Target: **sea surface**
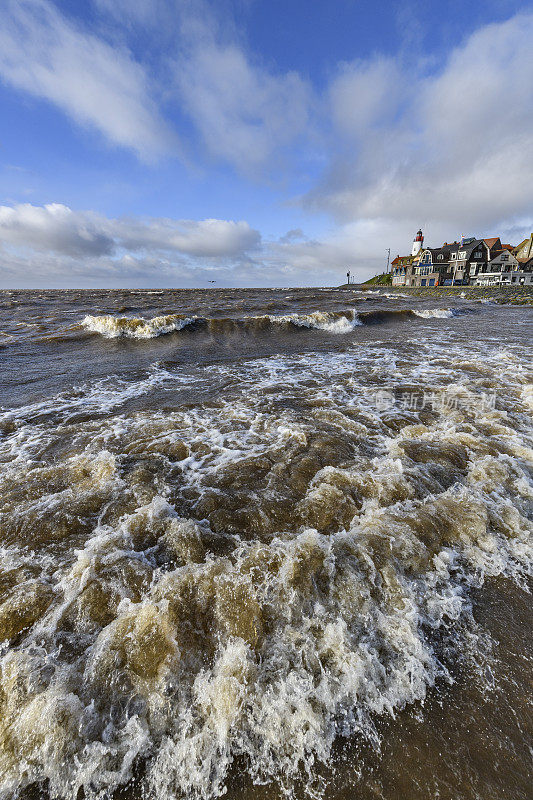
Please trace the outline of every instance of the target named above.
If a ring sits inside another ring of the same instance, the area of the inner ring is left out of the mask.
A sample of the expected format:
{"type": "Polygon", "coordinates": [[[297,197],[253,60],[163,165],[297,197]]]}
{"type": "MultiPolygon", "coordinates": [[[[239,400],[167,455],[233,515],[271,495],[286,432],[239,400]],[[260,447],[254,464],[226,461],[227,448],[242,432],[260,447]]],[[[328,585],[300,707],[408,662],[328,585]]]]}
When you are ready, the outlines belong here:
{"type": "Polygon", "coordinates": [[[0,291],[0,798],[206,800],[224,794],[230,800],[271,800],[282,797],[359,800],[531,800],[532,601],[530,593],[532,526],[533,309],[460,296],[434,298],[354,289],[87,291],[0,291]]]}

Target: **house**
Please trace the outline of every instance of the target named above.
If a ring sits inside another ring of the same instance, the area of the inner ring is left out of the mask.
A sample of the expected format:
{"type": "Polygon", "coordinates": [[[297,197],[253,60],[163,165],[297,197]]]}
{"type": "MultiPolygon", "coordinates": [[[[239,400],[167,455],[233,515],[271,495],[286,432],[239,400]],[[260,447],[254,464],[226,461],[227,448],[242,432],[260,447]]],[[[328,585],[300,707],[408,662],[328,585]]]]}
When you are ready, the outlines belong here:
{"type": "Polygon", "coordinates": [[[420,254],[414,267],[414,278],[413,285],[420,286],[436,286],[443,285],[447,278],[449,272],[450,256],[450,250],[444,246],[441,248],[425,248],[420,254]]]}
{"type": "Polygon", "coordinates": [[[522,270],[521,269],[512,273],[511,274],[511,285],[528,285],[533,286],[533,262],[528,271],[522,270]]]}
{"type": "Polygon", "coordinates": [[[492,285],[533,285],[533,233],[516,247],[510,244],[502,244],[500,237],[482,239],[462,237],[460,241],[446,242],[439,248],[424,247],[424,236],[420,228],[415,236],[410,256],[396,256],[391,265],[392,286],[404,286],[423,287],[465,285],[487,286],[492,285]]]}
{"type": "Polygon", "coordinates": [[[525,272],[529,272],[533,271],[533,233],[531,233],[529,237],[521,242],[513,251],[513,254],[519,262],[520,269],[525,272]]]}
{"type": "Polygon", "coordinates": [[[528,260],[533,257],[533,233],[531,233],[529,237],[522,241],[514,250],[514,254],[521,263],[528,260]]]}
{"type": "Polygon", "coordinates": [[[489,250],[490,254],[490,258],[492,258],[496,252],[500,251],[504,246],[501,242],[500,237],[495,237],[483,240],[487,246],[489,250]]]}
{"type": "Polygon", "coordinates": [[[411,286],[413,256],[398,256],[392,261],[391,267],[392,281],[393,286],[411,286]]]}
{"type": "Polygon", "coordinates": [[[493,253],[493,256],[483,269],[478,272],[475,278],[474,285],[480,286],[512,284],[512,274],[519,270],[519,263],[512,251],[512,247],[505,246],[493,253]]]}
{"type": "MultiPolygon", "coordinates": [[[[457,248],[452,250],[450,258],[450,269],[452,285],[461,284],[468,284],[479,272],[484,270],[490,258],[491,248],[487,245],[483,239],[478,239],[471,237],[462,239],[457,248]]],[[[492,247],[496,246],[499,241],[498,239],[492,247]]]]}
{"type": "Polygon", "coordinates": [[[411,255],[409,256],[403,256],[397,255],[391,264],[392,286],[410,286],[415,285],[413,282],[413,267],[419,257],[423,247],[424,237],[422,230],[420,228],[417,232],[413,241],[411,255]]]}

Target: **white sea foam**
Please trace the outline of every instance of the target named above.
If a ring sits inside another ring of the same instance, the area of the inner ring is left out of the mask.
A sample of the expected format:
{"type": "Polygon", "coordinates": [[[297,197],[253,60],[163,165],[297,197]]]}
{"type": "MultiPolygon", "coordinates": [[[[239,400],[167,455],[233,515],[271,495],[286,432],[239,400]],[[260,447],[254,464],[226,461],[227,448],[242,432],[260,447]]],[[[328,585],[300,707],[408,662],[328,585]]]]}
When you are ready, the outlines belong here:
{"type": "Polygon", "coordinates": [[[424,318],[449,318],[454,316],[454,313],[452,309],[427,309],[417,310],[413,309],[413,312],[416,316],[424,318]]]}
{"type": "MultiPolygon", "coordinates": [[[[6,420],[25,424],[0,439],[1,487],[9,492],[5,525],[15,518],[20,527],[17,544],[0,551],[6,570],[20,570],[20,585],[0,608],[0,622],[34,610],[16,645],[0,652],[0,795],[13,796],[30,783],[48,781],[51,797],[105,797],[131,779],[137,759],[146,759],[146,796],[160,798],[221,796],[232,760],[240,756],[256,780],[281,780],[289,793],[299,777],[312,784],[316,760],[327,762],[336,736],[356,732],[377,741],[374,719],[423,698],[438,678],[449,678],[438,640],[442,633],[455,654],[476,646],[468,592],[490,575],[506,574],[519,580],[531,563],[531,529],[525,515],[533,490],[525,467],[531,458],[525,417],[528,375],[521,365],[498,358],[494,346],[472,344],[471,359],[452,343],[443,359],[440,343],[421,342],[412,354],[386,346],[335,353],[312,353],[209,366],[204,373],[206,384],[220,380],[240,387],[210,403],[97,418],[46,427],[28,406],[6,420]],[[372,389],[385,385],[399,391],[414,381],[422,390],[443,387],[465,394],[469,412],[445,407],[437,419],[415,413],[395,430],[372,401],[372,389]],[[477,359],[500,390],[502,408],[484,412],[479,403],[478,374],[471,373],[477,359]],[[232,515],[230,503],[245,487],[249,500],[232,515]],[[61,540],[81,518],[87,525],[62,547],[61,540]],[[286,500],[285,522],[261,535],[270,515],[275,525],[286,500]],[[237,532],[228,529],[241,514],[245,522],[237,532]],[[48,525],[50,542],[41,540],[48,525]]],[[[84,394],[108,413],[112,398],[87,385],[84,394]]],[[[170,384],[188,379],[182,368],[163,377],[170,384]]],[[[70,398],[73,414],[79,408],[80,392],[70,398]]],[[[130,395],[150,390],[143,381],[130,395]]]]}
{"type": "Polygon", "coordinates": [[[326,312],[317,311],[306,314],[299,313],[277,316],[269,316],[270,321],[275,324],[285,324],[290,323],[296,326],[301,327],[314,328],[336,334],[343,334],[351,332],[356,327],[362,324],[355,312],[348,312],[342,315],[326,312]]]}
{"type": "Polygon", "coordinates": [[[116,317],[109,315],[103,315],[97,316],[87,315],[82,322],[83,326],[92,332],[99,333],[108,338],[117,338],[122,337],[142,339],[148,339],[157,337],[161,335],[181,330],[188,325],[195,321],[196,317],[185,317],[181,315],[172,314],[155,317],[151,319],[120,317],[116,317]]]}

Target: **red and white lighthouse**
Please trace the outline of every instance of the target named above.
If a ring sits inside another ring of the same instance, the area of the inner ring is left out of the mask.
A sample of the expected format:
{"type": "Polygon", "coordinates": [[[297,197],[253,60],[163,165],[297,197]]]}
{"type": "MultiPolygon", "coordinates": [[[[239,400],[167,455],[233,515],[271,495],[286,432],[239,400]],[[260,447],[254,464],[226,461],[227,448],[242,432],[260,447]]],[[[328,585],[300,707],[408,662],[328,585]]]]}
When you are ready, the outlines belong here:
{"type": "Polygon", "coordinates": [[[415,256],[419,253],[423,246],[424,238],[423,234],[421,229],[419,229],[413,242],[412,253],[410,255],[415,256]]]}

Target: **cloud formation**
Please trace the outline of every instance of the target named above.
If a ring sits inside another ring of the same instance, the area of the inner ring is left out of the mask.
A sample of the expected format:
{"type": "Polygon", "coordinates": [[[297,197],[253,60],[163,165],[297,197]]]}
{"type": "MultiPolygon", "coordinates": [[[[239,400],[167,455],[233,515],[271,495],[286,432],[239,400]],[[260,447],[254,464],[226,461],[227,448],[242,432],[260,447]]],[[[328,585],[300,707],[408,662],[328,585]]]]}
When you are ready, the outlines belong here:
{"type": "Polygon", "coordinates": [[[6,0],[0,28],[0,76],[11,85],[52,103],[60,108],[77,122],[98,130],[111,142],[133,150],[142,159],[149,161],[175,148],[177,140],[162,117],[151,95],[152,90],[146,72],[126,49],[112,46],[99,37],[81,30],[65,19],[48,0],[6,0]]]}
{"type": "Polygon", "coordinates": [[[0,205],[0,239],[19,250],[61,255],[81,259],[90,259],[127,253],[147,252],[160,254],[189,256],[195,258],[229,258],[241,256],[259,245],[261,237],[247,222],[210,219],[197,221],[162,218],[142,219],[123,218],[111,219],[90,211],[74,211],[63,204],[51,204],[40,207],[29,204],[22,204],[12,207],[0,205]]]}
{"type": "Polygon", "coordinates": [[[306,81],[295,72],[275,73],[252,61],[241,45],[233,41],[224,41],[213,22],[194,14],[185,16],[183,27],[184,46],[182,55],[175,63],[176,83],[183,107],[193,121],[210,155],[229,163],[240,172],[256,174],[275,165],[280,151],[303,133],[308,120],[312,92],[306,81]]]}
{"type": "Polygon", "coordinates": [[[51,0],[6,0],[0,36],[0,77],[15,88],[52,102],[79,123],[99,130],[108,141],[133,151],[144,161],[178,153],[177,141],[188,141],[193,158],[203,167],[215,161],[230,167],[227,173],[254,177],[249,190],[257,209],[266,196],[268,226],[285,204],[300,207],[281,224],[295,228],[266,242],[246,221],[170,219],[146,216],[109,218],[91,211],[75,211],[59,203],[47,205],[12,204],[0,207],[0,235],[5,243],[2,266],[11,276],[33,270],[44,276],[69,274],[150,284],[154,275],[191,286],[215,268],[227,284],[339,283],[348,269],[363,279],[384,267],[388,246],[393,254],[409,252],[412,234],[422,224],[428,241],[437,244],[461,235],[497,235],[517,243],[533,226],[533,13],[525,12],[497,24],[487,24],[430,63],[415,49],[332,65],[322,87],[295,71],[280,71],[250,51],[236,23],[202,0],[92,0],[96,23],[88,14],[82,27],[65,16],[51,0]],[[308,186],[297,199],[279,190],[279,208],[272,213],[272,196],[260,193],[266,175],[269,186],[308,186]],[[318,238],[316,234],[315,211],[335,221],[330,232],[318,238]],[[126,41],[136,42],[135,54],[124,46],[126,41]]]}
{"type": "Polygon", "coordinates": [[[0,206],[0,240],[5,244],[0,253],[3,280],[9,285],[22,286],[29,279],[29,285],[136,285],[179,285],[192,286],[203,285],[214,277],[219,285],[316,285],[341,283],[348,268],[356,275],[358,262],[365,274],[382,268],[385,256],[375,252],[376,225],[371,231],[364,226],[347,226],[321,240],[307,239],[301,229],[292,229],[277,240],[263,241],[259,232],[244,221],[210,219],[197,221],[162,218],[109,218],[92,211],[75,211],[62,204],[39,206],[20,204],[13,206],[0,206]]]}
{"type": "Polygon", "coordinates": [[[359,219],[402,220],[412,225],[431,222],[475,227],[499,224],[531,210],[533,173],[533,14],[521,14],[503,23],[486,25],[453,49],[440,71],[426,76],[416,64],[401,65],[400,60],[378,59],[345,65],[330,87],[330,106],[335,125],[335,139],[330,149],[330,166],[325,176],[304,200],[307,207],[330,211],[343,221],[359,219]]]}

